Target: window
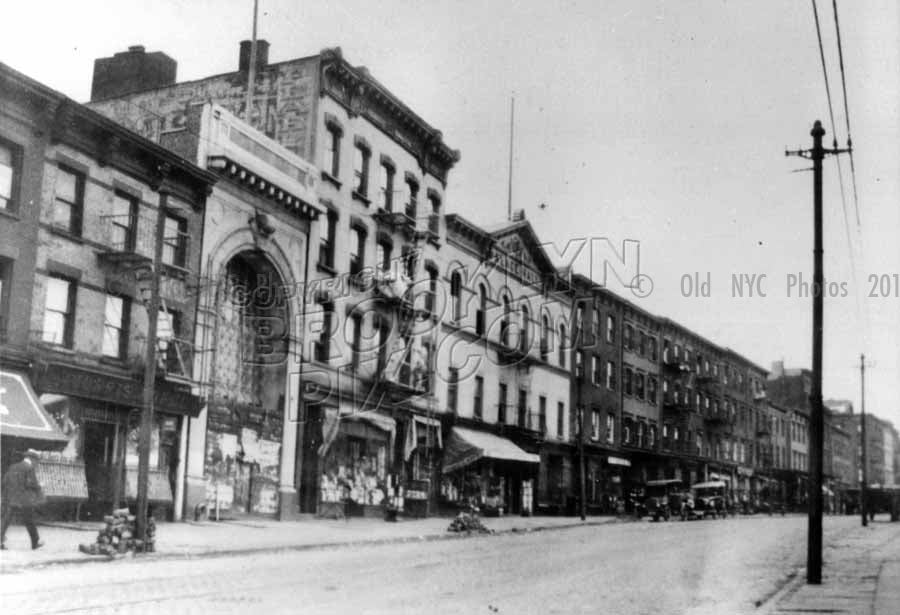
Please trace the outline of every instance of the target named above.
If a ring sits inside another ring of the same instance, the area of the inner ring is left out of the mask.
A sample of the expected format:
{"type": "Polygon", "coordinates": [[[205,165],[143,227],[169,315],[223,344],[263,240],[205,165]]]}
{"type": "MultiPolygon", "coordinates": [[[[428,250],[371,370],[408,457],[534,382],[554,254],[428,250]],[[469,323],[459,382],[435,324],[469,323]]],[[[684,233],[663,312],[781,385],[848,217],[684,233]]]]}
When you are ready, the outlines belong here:
{"type": "Polygon", "coordinates": [[[381,319],[377,319],[378,339],[377,371],[382,375],[387,367],[387,363],[391,328],[388,321],[381,319]]]}
{"type": "Polygon", "coordinates": [[[104,325],[102,344],[102,354],[107,357],[124,358],[127,352],[128,328],[129,304],[127,300],[113,295],[107,295],[106,299],[104,325]]]}
{"type": "Polygon", "coordinates": [[[505,346],[509,346],[509,330],[511,310],[510,301],[508,297],[504,296],[503,299],[503,318],[501,319],[500,338],[501,343],[505,346]]]}
{"type": "Polygon", "coordinates": [[[332,270],[334,266],[335,236],[336,236],[337,216],[336,212],[329,210],[326,215],[322,219],[323,227],[320,237],[319,254],[318,265],[332,270]]]}
{"type": "Polygon", "coordinates": [[[539,404],[538,425],[538,429],[542,435],[546,435],[547,431],[546,410],[547,400],[545,396],[539,396],[539,404]]]}
{"type": "Polygon", "coordinates": [[[673,357],[675,361],[679,361],[681,357],[681,349],[680,345],[676,343],[675,345],[674,343],[673,353],[673,357]]]}
{"type": "Polygon", "coordinates": [[[340,158],[340,151],[341,139],[343,132],[340,126],[334,122],[329,122],[326,124],[327,134],[325,140],[325,157],[323,169],[334,178],[339,178],[340,158]]]}
{"type": "Polygon", "coordinates": [[[476,312],[476,334],[480,336],[484,335],[485,331],[487,304],[487,292],[485,287],[483,284],[479,284],[479,299],[478,308],[476,312]]]}
{"type": "Polygon", "coordinates": [[[73,344],[73,331],[75,304],[75,282],[61,277],[48,277],[47,281],[42,340],[46,342],[71,348],[73,344]]]}
{"type": "Polygon", "coordinates": [[[602,324],[600,311],[596,308],[593,308],[592,313],[592,340],[595,344],[601,339],[601,328],[602,324]]]}
{"type": "Polygon", "coordinates": [[[646,356],[648,351],[648,338],[645,332],[641,331],[639,333],[639,349],[638,351],[641,356],[646,356]]]}
{"type": "Polygon", "coordinates": [[[522,305],[520,309],[521,320],[520,324],[521,328],[520,337],[520,348],[521,352],[526,353],[530,350],[530,316],[528,308],[526,305],[522,305]]]}
{"type": "Polygon", "coordinates": [[[439,235],[441,208],[441,201],[440,196],[435,192],[429,189],[428,194],[428,199],[431,206],[431,211],[428,222],[428,230],[435,236],[439,235]]]}
{"type": "Polygon", "coordinates": [[[615,363],[611,361],[607,361],[606,366],[606,385],[607,389],[611,390],[615,390],[616,386],[615,369],[615,363]]]}
{"type": "Polygon", "coordinates": [[[408,218],[415,220],[417,215],[417,202],[419,187],[418,182],[412,177],[407,177],[406,186],[407,184],[407,200],[405,206],[405,213],[408,218]]]}
{"type": "Polygon", "coordinates": [[[611,315],[608,315],[606,321],[606,341],[609,343],[613,343],[615,340],[615,317],[611,315]]]}
{"type": "Polygon", "coordinates": [[[657,439],[657,429],[656,425],[650,425],[648,432],[648,446],[652,448],[655,446],[657,439]]]}
{"type": "Polygon", "coordinates": [[[110,246],[117,251],[133,252],[135,248],[135,230],[137,219],[138,204],[136,198],[118,191],[114,194],[112,215],[110,217],[110,246]]]}
{"type": "Polygon", "coordinates": [[[635,444],[642,447],[645,445],[645,426],[644,422],[640,421],[637,423],[636,440],[635,444]]]}
{"type": "Polygon", "coordinates": [[[566,364],[567,341],[566,334],[566,328],[564,324],[560,324],[559,327],[558,361],[560,367],[565,368],[566,364]]]}
{"type": "Polygon", "coordinates": [[[21,162],[21,150],[13,144],[4,140],[0,140],[0,209],[8,210],[12,210],[16,209],[16,204],[21,162]]]}
{"type": "Polygon", "coordinates": [[[625,366],[623,376],[623,381],[624,393],[627,395],[633,395],[633,373],[631,368],[625,366]]]}
{"type": "Polygon", "coordinates": [[[362,315],[358,314],[354,314],[347,321],[349,326],[348,337],[351,353],[351,371],[357,371],[359,367],[361,354],[362,326],[362,315]]]}
{"type": "Polygon", "coordinates": [[[376,244],[376,266],[380,268],[381,270],[386,272],[390,270],[391,266],[391,260],[392,244],[388,238],[381,238],[376,244]]]}
{"type": "Polygon", "coordinates": [[[680,440],[680,431],[678,426],[674,426],[672,432],[672,438],[674,443],[678,443],[680,440]]]}
{"type": "Polygon", "coordinates": [[[450,289],[452,308],[452,312],[453,320],[459,322],[462,317],[462,308],[461,285],[462,283],[460,274],[458,272],[454,272],[451,276],[450,289]]]}
{"type": "Polygon", "coordinates": [[[663,339],[663,362],[668,363],[671,358],[670,351],[671,353],[671,347],[669,339],[663,339]]]}
{"type": "Polygon", "coordinates": [[[630,325],[626,325],[625,329],[624,340],[626,349],[630,350],[634,350],[634,328],[630,325]]]}
{"type": "Polygon", "coordinates": [[[635,373],[634,380],[635,378],[635,393],[636,397],[640,400],[645,400],[645,375],[640,373],[635,373]]]}
{"type": "Polygon", "coordinates": [[[52,220],[53,224],[73,234],[80,235],[84,195],[84,174],[64,166],[58,166],[55,187],[55,197],[52,220]]]}
{"type": "Polygon", "coordinates": [[[595,441],[600,439],[600,411],[595,409],[591,413],[591,439],[595,441]]]}
{"type": "Polygon", "coordinates": [[[184,267],[186,263],[186,244],[187,240],[186,225],[186,221],[177,217],[167,214],[164,223],[164,230],[162,252],[162,263],[178,267],[184,267]]]}
{"type": "Polygon", "coordinates": [[[612,413],[608,413],[606,421],[606,441],[609,443],[613,443],[615,440],[615,415],[612,413]]]}
{"type": "Polygon", "coordinates": [[[541,321],[541,330],[540,355],[542,360],[547,361],[549,357],[551,344],[551,337],[550,320],[548,315],[544,314],[541,321]]]}
{"type": "Polygon", "coordinates": [[[403,245],[401,249],[401,259],[403,267],[403,274],[411,280],[415,278],[415,272],[417,260],[417,252],[411,245],[403,245]]]}
{"type": "Polygon", "coordinates": [[[371,155],[371,150],[362,138],[357,137],[355,145],[354,156],[354,182],[353,191],[359,195],[364,197],[368,194],[369,172],[369,163],[371,155]]]}
{"type": "Polygon", "coordinates": [[[602,382],[602,371],[600,358],[595,355],[592,358],[592,384],[596,386],[600,386],[602,382]]]}
{"type": "Polygon", "coordinates": [[[393,203],[394,182],[395,170],[394,166],[387,161],[383,160],[380,167],[379,184],[379,197],[378,206],[388,212],[392,211],[393,203]]]}
{"type": "Polygon", "coordinates": [[[557,423],[556,428],[558,437],[563,438],[564,436],[565,414],[565,406],[563,402],[558,402],[557,407],[557,423]]]}
{"type": "Polygon", "coordinates": [[[632,436],[632,423],[631,419],[623,419],[622,434],[622,442],[625,444],[630,444],[632,436]]]}
{"type": "Polygon", "coordinates": [[[663,445],[664,447],[668,447],[669,430],[669,426],[666,422],[665,424],[664,422],[662,430],[662,435],[663,445]]]}
{"type": "Polygon", "coordinates": [[[459,372],[457,368],[450,368],[448,378],[447,403],[449,411],[455,414],[458,408],[458,392],[459,372]]]}
{"type": "Polygon", "coordinates": [[[658,386],[658,382],[656,378],[657,377],[649,376],[647,382],[647,401],[653,404],[657,404],[658,386]]]}
{"type": "Polygon", "coordinates": [[[654,337],[649,337],[649,347],[650,359],[655,362],[659,359],[658,352],[658,340],[654,337]]]}
{"type": "Polygon", "coordinates": [[[357,226],[351,229],[352,238],[350,256],[350,275],[355,275],[360,273],[364,266],[364,256],[366,237],[367,233],[364,227],[357,226]]]}
{"type": "Polygon", "coordinates": [[[432,382],[434,370],[434,348],[431,339],[422,335],[421,342],[422,352],[424,356],[426,369],[422,370],[418,370],[413,374],[416,378],[415,387],[426,392],[431,392],[432,388],[432,382]]]}
{"type": "Polygon", "coordinates": [[[320,304],[322,308],[322,327],[317,341],[315,345],[315,360],[326,363],[330,360],[330,341],[333,324],[334,306],[331,302],[325,302],[320,304]]]}
{"type": "Polygon", "coordinates": [[[429,277],[428,291],[425,298],[425,309],[428,314],[433,315],[435,314],[437,293],[438,275],[438,269],[428,265],[427,270],[429,277]]]}
{"type": "MultiPolygon", "coordinates": [[[[582,336],[584,329],[584,305],[579,304],[576,310],[576,314],[575,335],[580,338],[582,336]]],[[[583,344],[583,338],[582,341],[583,344]]]]}
{"type": "Polygon", "coordinates": [[[504,382],[499,384],[498,401],[498,415],[497,422],[502,424],[506,423],[507,395],[507,386],[504,382]]]}
{"type": "Polygon", "coordinates": [[[483,395],[484,379],[480,376],[475,376],[475,388],[473,400],[473,416],[478,419],[481,419],[483,415],[483,395]]]}
{"type": "Polygon", "coordinates": [[[696,434],[696,455],[702,455],[703,447],[703,435],[699,430],[696,434]]]}
{"type": "Polygon", "coordinates": [[[584,377],[584,354],[582,350],[577,350],[575,356],[575,375],[576,379],[580,379],[584,377]]]}
{"type": "Polygon", "coordinates": [[[527,413],[527,391],[524,389],[519,389],[518,394],[517,421],[517,425],[520,427],[527,427],[528,420],[527,413]]]}

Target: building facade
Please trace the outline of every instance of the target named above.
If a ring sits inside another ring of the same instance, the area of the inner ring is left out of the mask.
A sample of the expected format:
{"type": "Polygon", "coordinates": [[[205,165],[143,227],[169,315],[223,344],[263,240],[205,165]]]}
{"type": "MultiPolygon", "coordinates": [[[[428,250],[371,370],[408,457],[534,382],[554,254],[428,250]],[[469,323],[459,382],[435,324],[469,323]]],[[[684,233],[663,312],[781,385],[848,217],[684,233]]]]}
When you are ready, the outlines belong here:
{"type": "Polygon", "coordinates": [[[200,236],[207,195],[216,177],[94,112],[4,66],[2,67],[4,108],[21,114],[4,127],[3,139],[17,144],[19,168],[14,167],[15,213],[23,235],[9,299],[9,330],[16,330],[3,349],[4,366],[10,361],[27,370],[28,379],[69,440],[63,451],[49,454],[40,464],[50,498],[87,502],[84,513],[95,515],[136,497],[138,423],[147,356],[153,355],[157,373],[150,455],[150,500],[170,509],[183,488],[183,426],[201,409],[194,389],[192,333],[197,304],[191,289],[200,271],[200,236]],[[159,314],[148,315],[145,302],[154,278],[158,281],[162,303],[159,314]],[[157,346],[148,353],[147,327],[150,318],[157,319],[157,346]],[[28,101],[30,116],[15,103],[28,101]]]}

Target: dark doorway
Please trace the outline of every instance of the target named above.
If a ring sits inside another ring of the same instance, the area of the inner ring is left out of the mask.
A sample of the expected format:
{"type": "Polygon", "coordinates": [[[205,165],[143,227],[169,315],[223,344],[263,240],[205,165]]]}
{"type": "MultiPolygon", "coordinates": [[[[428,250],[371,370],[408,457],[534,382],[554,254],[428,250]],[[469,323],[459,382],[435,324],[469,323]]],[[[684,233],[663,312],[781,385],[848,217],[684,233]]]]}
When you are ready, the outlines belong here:
{"type": "Polygon", "coordinates": [[[298,423],[298,431],[302,431],[302,438],[297,437],[302,443],[302,457],[300,483],[300,511],[306,513],[316,513],[318,500],[319,462],[318,448],[323,444],[322,421],[322,407],[317,405],[306,405],[305,422],[298,423]]]}
{"type": "Polygon", "coordinates": [[[99,513],[112,503],[117,494],[117,486],[115,482],[116,454],[118,444],[117,431],[117,425],[112,423],[84,421],[83,453],[90,509],[99,513]]]}

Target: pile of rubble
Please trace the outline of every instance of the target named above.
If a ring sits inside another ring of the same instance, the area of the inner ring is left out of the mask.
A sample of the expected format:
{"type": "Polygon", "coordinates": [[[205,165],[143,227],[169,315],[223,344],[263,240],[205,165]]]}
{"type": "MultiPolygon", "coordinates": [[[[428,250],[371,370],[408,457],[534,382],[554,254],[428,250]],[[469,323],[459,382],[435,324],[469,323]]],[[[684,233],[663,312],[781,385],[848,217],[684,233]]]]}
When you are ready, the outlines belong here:
{"type": "Polygon", "coordinates": [[[486,527],[481,521],[479,517],[473,514],[464,512],[460,512],[453,520],[447,530],[450,532],[464,532],[491,533],[491,530],[486,527]]]}
{"type": "Polygon", "coordinates": [[[96,543],[79,545],[79,550],[85,554],[94,555],[104,555],[112,557],[130,552],[153,552],[155,548],[155,539],[156,525],[152,515],[147,518],[146,542],[136,538],[135,516],[130,514],[128,508],[115,509],[112,514],[104,517],[104,527],[98,533],[96,543]]]}

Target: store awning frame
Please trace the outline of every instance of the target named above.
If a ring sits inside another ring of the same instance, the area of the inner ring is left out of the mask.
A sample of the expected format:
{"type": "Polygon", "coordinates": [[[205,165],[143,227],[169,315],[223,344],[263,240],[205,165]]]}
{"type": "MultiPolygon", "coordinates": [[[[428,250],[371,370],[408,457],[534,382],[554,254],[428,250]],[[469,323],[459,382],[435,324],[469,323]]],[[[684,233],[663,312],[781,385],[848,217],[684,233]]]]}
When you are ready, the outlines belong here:
{"type": "Polygon", "coordinates": [[[23,448],[32,448],[58,450],[65,448],[69,441],[68,437],[62,433],[55,421],[46,411],[33,388],[27,375],[17,372],[0,370],[0,433],[3,437],[16,439],[23,448]]]}
{"type": "Polygon", "coordinates": [[[540,464],[540,455],[526,452],[508,439],[483,431],[479,431],[463,427],[454,426],[445,445],[443,472],[448,473],[462,468],[483,459],[489,459],[534,464],[540,464]]]}

